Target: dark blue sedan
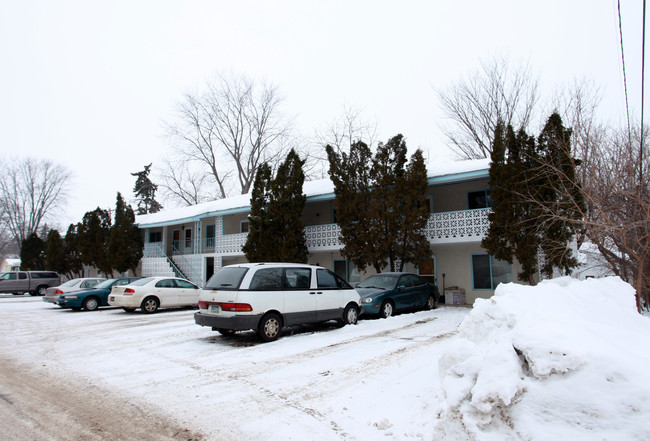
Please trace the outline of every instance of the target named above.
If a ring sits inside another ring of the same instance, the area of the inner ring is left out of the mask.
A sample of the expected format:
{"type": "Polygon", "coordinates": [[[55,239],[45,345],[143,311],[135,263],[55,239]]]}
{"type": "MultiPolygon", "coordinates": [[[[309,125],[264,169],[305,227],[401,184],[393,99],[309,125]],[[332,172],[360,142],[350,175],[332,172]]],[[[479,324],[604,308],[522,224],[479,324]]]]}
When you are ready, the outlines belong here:
{"type": "Polygon", "coordinates": [[[371,276],[359,284],[355,288],[361,297],[362,314],[375,315],[386,318],[399,311],[418,309],[433,309],[438,301],[439,295],[437,286],[428,282],[418,275],[404,272],[387,272],[371,276]]]}
{"type": "Polygon", "coordinates": [[[60,295],[57,301],[58,306],[65,308],[69,308],[76,310],[84,309],[89,311],[94,310],[101,306],[108,306],[108,297],[111,292],[113,286],[126,285],[136,280],[141,279],[141,277],[121,277],[108,279],[96,285],[92,288],[75,291],[60,295]]]}

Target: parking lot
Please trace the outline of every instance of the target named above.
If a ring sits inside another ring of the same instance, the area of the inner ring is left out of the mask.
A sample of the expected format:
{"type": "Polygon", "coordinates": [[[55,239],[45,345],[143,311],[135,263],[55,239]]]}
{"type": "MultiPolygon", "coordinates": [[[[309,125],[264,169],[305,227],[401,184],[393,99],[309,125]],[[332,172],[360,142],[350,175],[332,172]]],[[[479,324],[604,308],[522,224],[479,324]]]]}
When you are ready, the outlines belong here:
{"type": "MultiPolygon", "coordinates": [[[[15,365],[25,366],[25,372],[37,380],[78,386],[80,390],[90,389],[149,414],[164,418],[168,425],[184,430],[204,439],[373,439],[385,435],[392,439],[430,439],[442,402],[436,357],[449,346],[458,325],[470,310],[463,308],[442,307],[432,311],[404,314],[384,320],[361,320],[358,325],[339,328],[332,323],[288,329],[279,341],[263,344],[252,331],[226,337],[194,324],[193,309],[167,310],[151,315],[126,313],[119,309],[75,312],[44,303],[40,297],[2,296],[0,300],[0,340],[3,358],[15,365]]],[[[123,425],[138,422],[119,421],[123,425]]]]}

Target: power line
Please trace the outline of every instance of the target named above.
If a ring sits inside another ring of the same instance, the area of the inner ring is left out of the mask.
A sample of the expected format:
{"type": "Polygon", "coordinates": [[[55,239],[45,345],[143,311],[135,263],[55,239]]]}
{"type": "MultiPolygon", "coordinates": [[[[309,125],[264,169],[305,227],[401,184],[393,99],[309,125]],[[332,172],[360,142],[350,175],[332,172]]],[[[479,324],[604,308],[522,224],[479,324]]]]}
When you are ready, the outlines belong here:
{"type": "MultiPolygon", "coordinates": [[[[621,13],[620,0],[618,0],[618,12],[619,30],[621,51],[622,63],[623,74],[625,97],[626,109],[628,130],[628,134],[629,138],[630,146],[632,145],[631,136],[631,132],[630,117],[629,108],[628,93],[626,75],[625,59],[624,55],[623,40],[622,26],[621,13]]],[[[645,0],[644,1],[645,6],[645,0]]]]}
{"type": "Polygon", "coordinates": [[[642,60],[641,83],[641,120],[640,125],[641,125],[640,148],[639,175],[639,186],[643,185],[642,184],[643,178],[643,159],[644,149],[643,151],[644,143],[644,76],[645,54],[645,35],[646,9],[646,0],[643,0],[643,21],[642,44],[642,60]]]}

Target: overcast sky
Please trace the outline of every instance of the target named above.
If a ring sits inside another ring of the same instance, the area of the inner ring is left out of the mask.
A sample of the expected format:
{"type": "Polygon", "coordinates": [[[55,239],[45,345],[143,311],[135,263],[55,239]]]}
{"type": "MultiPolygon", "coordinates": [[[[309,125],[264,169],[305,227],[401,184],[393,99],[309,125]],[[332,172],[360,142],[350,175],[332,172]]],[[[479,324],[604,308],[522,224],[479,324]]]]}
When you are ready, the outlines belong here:
{"type": "MultiPolygon", "coordinates": [[[[340,115],[344,105],[362,109],[365,117],[377,121],[380,141],[403,132],[410,150],[423,147],[432,162],[450,155],[439,129],[440,115],[435,89],[479,67],[480,60],[500,56],[527,61],[540,77],[544,94],[575,79],[590,79],[602,88],[605,117],[618,125],[625,120],[623,86],[616,0],[469,1],[324,1],[110,0],[24,0],[4,2],[0,16],[0,156],[47,157],[67,165],[74,173],[73,191],[66,212],[59,217],[62,230],[96,207],[113,208],[118,190],[129,200],[133,198],[134,173],[153,161],[155,168],[169,147],[161,121],[171,120],[174,107],[186,92],[200,87],[216,72],[237,72],[274,82],[284,97],[284,112],[295,119],[296,127],[305,137],[340,115]]],[[[640,115],[641,32],[642,0],[622,0],[622,13],[629,96],[634,118],[640,115]]]]}

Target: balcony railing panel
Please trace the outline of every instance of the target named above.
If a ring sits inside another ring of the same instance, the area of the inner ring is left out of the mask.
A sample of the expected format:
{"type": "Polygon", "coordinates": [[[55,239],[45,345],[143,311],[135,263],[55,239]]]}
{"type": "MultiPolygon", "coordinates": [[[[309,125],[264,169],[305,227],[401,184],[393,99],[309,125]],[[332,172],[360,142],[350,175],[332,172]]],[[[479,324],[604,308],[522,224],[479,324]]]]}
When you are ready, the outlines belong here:
{"type": "MultiPolygon", "coordinates": [[[[432,244],[458,242],[479,241],[487,232],[489,226],[488,215],[490,208],[438,213],[431,214],[424,230],[424,234],[432,244]]],[[[343,246],[340,240],[340,227],[336,224],[326,224],[328,225],[307,226],[305,230],[307,244],[309,251],[321,251],[338,250],[343,246]]],[[[216,254],[243,255],[241,250],[247,239],[248,233],[222,235],[216,238],[214,248],[216,254]]]]}

